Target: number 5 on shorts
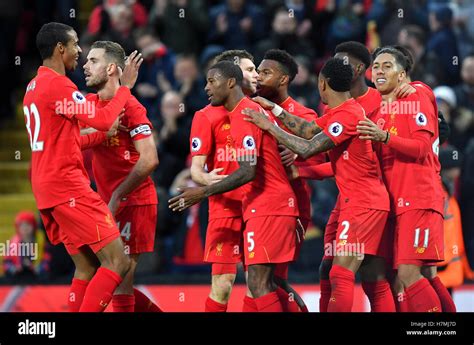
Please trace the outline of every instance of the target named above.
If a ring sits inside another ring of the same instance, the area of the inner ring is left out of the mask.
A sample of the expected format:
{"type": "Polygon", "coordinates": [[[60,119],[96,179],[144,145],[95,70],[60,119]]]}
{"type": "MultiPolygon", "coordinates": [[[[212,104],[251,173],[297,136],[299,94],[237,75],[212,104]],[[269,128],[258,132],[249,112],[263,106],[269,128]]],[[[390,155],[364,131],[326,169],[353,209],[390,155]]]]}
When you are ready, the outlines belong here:
{"type": "Polygon", "coordinates": [[[255,243],[253,238],[254,234],[254,232],[248,232],[247,234],[248,250],[249,252],[253,251],[254,247],[255,247],[255,243]]]}

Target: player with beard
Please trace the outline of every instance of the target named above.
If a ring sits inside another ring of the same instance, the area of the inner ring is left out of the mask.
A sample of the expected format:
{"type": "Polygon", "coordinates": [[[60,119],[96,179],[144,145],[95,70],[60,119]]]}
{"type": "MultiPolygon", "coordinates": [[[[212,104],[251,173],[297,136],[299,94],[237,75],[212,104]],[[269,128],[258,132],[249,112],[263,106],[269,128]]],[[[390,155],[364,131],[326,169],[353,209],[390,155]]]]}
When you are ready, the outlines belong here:
{"type": "MultiPolygon", "coordinates": [[[[88,134],[81,136],[83,149],[92,148],[93,155],[92,168],[99,194],[108,205],[111,212],[115,218],[125,245],[125,251],[131,259],[131,267],[120,286],[115,290],[112,303],[115,312],[148,312],[161,310],[140,291],[132,286],[140,254],[153,251],[157,217],[157,197],[155,187],[150,175],[158,164],[158,157],[152,133],[152,125],[146,115],[146,110],[132,94],[125,104],[121,124],[128,130],[119,132],[107,139],[104,132],[91,132],[87,129],[88,134]]],[[[92,44],[84,69],[87,86],[96,90],[96,94],[88,94],[86,98],[99,109],[107,105],[120,87],[119,80],[120,70],[124,67],[125,53],[122,47],[117,43],[108,41],[97,41],[92,44]]]]}
{"type": "Polygon", "coordinates": [[[204,187],[185,188],[183,193],[170,200],[170,208],[181,211],[212,195],[224,193],[242,186],[242,201],[243,217],[245,222],[244,239],[245,263],[248,267],[248,287],[252,295],[257,311],[284,311],[283,306],[277,293],[273,277],[274,266],[278,263],[285,263],[294,260],[296,247],[296,221],[298,212],[294,194],[290,186],[284,169],[280,162],[276,141],[256,127],[243,120],[242,109],[249,107],[258,111],[264,110],[244,95],[240,86],[243,78],[241,70],[233,62],[223,61],[213,66],[208,72],[206,90],[213,106],[223,105],[228,112],[239,168],[221,181],[204,187]]]}

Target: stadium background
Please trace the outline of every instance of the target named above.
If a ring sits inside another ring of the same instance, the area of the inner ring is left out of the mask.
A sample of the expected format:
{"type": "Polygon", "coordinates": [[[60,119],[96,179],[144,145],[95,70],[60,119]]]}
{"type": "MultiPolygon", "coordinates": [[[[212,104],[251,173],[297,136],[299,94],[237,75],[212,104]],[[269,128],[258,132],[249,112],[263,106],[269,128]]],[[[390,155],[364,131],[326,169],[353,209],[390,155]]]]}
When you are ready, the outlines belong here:
{"type": "MultiPolygon", "coordinates": [[[[462,229],[468,261],[474,266],[474,22],[474,2],[467,0],[424,0],[416,1],[394,0],[227,0],[217,1],[187,0],[63,0],[0,1],[0,73],[2,77],[0,96],[0,244],[6,244],[16,233],[15,218],[20,211],[37,212],[29,181],[29,161],[31,154],[21,104],[27,82],[32,78],[41,62],[35,46],[35,36],[42,24],[52,21],[59,21],[73,26],[79,34],[82,53],[77,70],[68,76],[87,93],[82,67],[90,45],[97,40],[112,40],[120,43],[129,54],[136,47],[146,56],[133,92],[145,106],[155,128],[160,164],[153,176],[160,202],[155,252],[141,257],[136,282],[166,310],[202,311],[209,288],[210,267],[201,263],[208,209],[205,203],[182,214],[172,214],[167,207],[167,201],[177,185],[190,183],[188,137],[194,112],[207,104],[204,78],[206,69],[214,56],[226,49],[246,49],[254,54],[257,67],[266,49],[275,48],[285,49],[297,59],[300,71],[290,88],[290,93],[297,101],[317,110],[320,102],[315,81],[319,69],[340,41],[356,40],[365,43],[371,50],[380,45],[401,44],[411,49],[417,61],[411,79],[423,81],[434,88],[439,106],[451,128],[451,134],[440,155],[444,170],[449,172],[449,186],[461,209],[462,229]]],[[[8,263],[4,255],[0,256],[0,311],[29,311],[66,310],[67,285],[71,280],[73,265],[62,246],[49,246],[39,223],[36,239],[42,254],[32,271],[24,269],[22,262],[8,263]]],[[[318,290],[318,268],[323,252],[322,236],[327,219],[336,199],[337,189],[333,180],[310,182],[312,193],[312,221],[299,261],[290,268],[290,279],[301,292],[311,310],[317,310],[318,290]]],[[[474,311],[474,286],[457,278],[454,296],[459,311],[474,311]]],[[[239,310],[244,288],[238,285],[231,298],[229,310],[239,310]]],[[[356,292],[354,310],[369,310],[359,287],[356,292]]],[[[243,283],[243,276],[239,272],[238,283],[243,283]]],[[[464,276],[473,278],[472,272],[465,272],[464,276]]],[[[86,151],[85,162],[91,161],[86,151]]]]}

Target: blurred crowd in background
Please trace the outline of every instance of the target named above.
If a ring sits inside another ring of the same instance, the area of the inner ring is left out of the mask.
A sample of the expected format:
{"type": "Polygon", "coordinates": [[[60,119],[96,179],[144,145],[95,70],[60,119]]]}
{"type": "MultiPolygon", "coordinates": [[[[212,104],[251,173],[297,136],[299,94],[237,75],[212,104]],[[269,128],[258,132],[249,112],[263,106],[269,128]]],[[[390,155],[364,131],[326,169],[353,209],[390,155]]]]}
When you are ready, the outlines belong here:
{"type": "MultiPolygon", "coordinates": [[[[316,84],[317,73],[338,43],[351,40],[364,42],[371,51],[380,45],[399,44],[410,49],[416,61],[411,80],[421,80],[433,88],[439,107],[451,128],[451,135],[440,154],[446,191],[459,202],[466,250],[470,261],[474,266],[474,22],[474,1],[468,0],[253,0],[223,0],[219,1],[187,0],[50,0],[0,2],[0,24],[3,33],[0,37],[0,69],[4,82],[0,84],[0,122],[8,127],[22,98],[26,84],[34,75],[41,62],[35,46],[35,36],[42,24],[52,21],[58,21],[71,25],[79,34],[82,53],[78,68],[68,76],[86,93],[94,90],[87,90],[82,67],[91,44],[97,40],[110,40],[120,43],[128,54],[137,48],[145,58],[133,93],[145,107],[154,126],[160,163],[153,176],[160,202],[155,254],[143,256],[139,271],[143,283],[156,276],[173,281],[179,273],[185,273],[185,279],[208,279],[209,266],[201,264],[208,209],[205,203],[182,214],[174,214],[168,210],[167,201],[176,191],[176,186],[191,184],[189,169],[189,134],[194,112],[208,104],[204,89],[206,72],[216,55],[227,49],[245,49],[252,53],[257,67],[267,49],[276,48],[287,50],[298,61],[299,71],[290,88],[290,94],[298,101],[319,112],[320,101],[316,84]],[[17,55],[22,59],[21,68],[13,69],[9,66],[17,55]]],[[[290,280],[308,282],[317,280],[317,268],[323,253],[322,233],[336,199],[337,189],[333,180],[310,182],[312,189],[312,222],[300,259],[290,271],[290,280]]],[[[70,274],[72,266],[62,248],[49,248],[43,259],[51,277],[70,274]]]]}

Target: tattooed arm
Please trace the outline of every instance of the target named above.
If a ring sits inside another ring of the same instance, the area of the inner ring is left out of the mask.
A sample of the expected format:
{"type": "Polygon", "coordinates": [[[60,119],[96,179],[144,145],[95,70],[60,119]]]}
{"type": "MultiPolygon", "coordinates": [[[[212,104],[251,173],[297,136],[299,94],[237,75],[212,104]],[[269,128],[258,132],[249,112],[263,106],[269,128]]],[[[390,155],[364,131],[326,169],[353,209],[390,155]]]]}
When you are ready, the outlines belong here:
{"type": "Polygon", "coordinates": [[[258,112],[249,108],[246,108],[241,112],[249,117],[244,119],[253,123],[262,129],[267,131],[275,137],[279,142],[304,159],[319,153],[327,151],[336,146],[327,135],[323,131],[314,136],[309,140],[290,134],[285,131],[269,120],[268,116],[261,112],[258,112]]]}
{"type": "MultiPolygon", "coordinates": [[[[307,139],[311,139],[318,133],[322,130],[316,123],[315,121],[308,121],[298,116],[294,115],[283,109],[282,113],[278,117],[289,130],[294,134],[300,137],[307,139]]],[[[274,108],[276,104],[262,97],[256,97],[252,99],[261,105],[265,109],[270,111],[274,108]]]]}

